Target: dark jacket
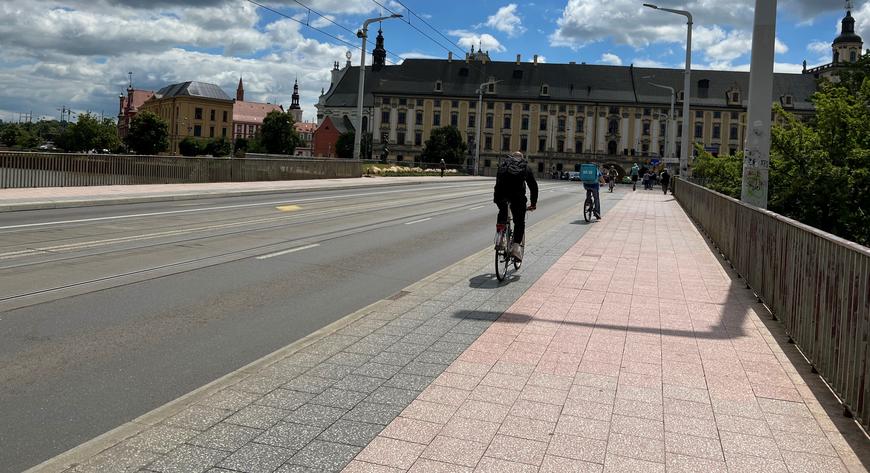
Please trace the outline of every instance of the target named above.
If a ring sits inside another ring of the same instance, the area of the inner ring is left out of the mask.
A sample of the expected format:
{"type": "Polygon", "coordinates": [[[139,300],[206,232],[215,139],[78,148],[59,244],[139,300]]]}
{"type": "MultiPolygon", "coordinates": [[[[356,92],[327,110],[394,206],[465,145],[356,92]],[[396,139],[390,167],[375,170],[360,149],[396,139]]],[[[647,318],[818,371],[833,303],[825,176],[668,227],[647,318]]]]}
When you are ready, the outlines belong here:
{"type": "Polygon", "coordinates": [[[525,159],[510,157],[504,157],[498,168],[497,177],[494,192],[494,202],[524,200],[525,196],[526,184],[530,191],[530,204],[535,207],[538,199],[538,186],[533,173],[529,167],[528,163],[525,159]]]}

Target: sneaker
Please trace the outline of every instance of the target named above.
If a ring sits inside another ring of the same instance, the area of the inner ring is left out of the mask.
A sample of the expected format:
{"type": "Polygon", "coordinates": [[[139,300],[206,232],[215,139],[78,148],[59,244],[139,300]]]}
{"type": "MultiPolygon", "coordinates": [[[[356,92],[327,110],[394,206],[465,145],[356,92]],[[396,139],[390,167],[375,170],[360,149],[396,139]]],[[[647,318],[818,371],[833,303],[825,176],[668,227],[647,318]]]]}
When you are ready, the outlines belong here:
{"type": "Polygon", "coordinates": [[[513,243],[512,247],[511,248],[511,254],[516,260],[521,261],[522,261],[523,255],[523,247],[518,243],[513,243]]]}
{"type": "Polygon", "coordinates": [[[595,212],[594,213],[594,217],[595,215],[596,219],[600,220],[601,219],[601,215],[599,213],[595,212]]]}

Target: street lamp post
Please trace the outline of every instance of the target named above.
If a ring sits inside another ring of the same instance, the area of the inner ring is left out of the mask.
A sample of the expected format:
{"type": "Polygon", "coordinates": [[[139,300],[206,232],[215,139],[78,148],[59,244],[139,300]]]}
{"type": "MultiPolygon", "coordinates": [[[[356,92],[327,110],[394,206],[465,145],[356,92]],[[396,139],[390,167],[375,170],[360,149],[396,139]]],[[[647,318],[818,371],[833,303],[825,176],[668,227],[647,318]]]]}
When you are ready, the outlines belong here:
{"type": "Polygon", "coordinates": [[[675,99],[675,90],[673,87],[652,83],[648,83],[653,86],[664,89],[669,90],[671,94],[670,108],[666,130],[666,164],[671,164],[670,161],[675,153],[675,119],[674,115],[675,99]]]}
{"type": "Polygon", "coordinates": [[[650,8],[680,15],[686,17],[687,21],[687,31],[686,54],[684,79],[683,114],[683,131],[681,139],[680,168],[680,175],[685,178],[690,176],[688,166],[690,149],[688,123],[690,116],[691,74],[691,45],[693,18],[690,12],[683,10],[678,10],[659,7],[656,5],[645,3],[643,5],[650,8]]]}
{"type": "Polygon", "coordinates": [[[364,87],[365,65],[366,53],[366,47],[368,26],[373,23],[394,18],[399,18],[403,16],[399,14],[394,14],[389,16],[367,19],[364,23],[362,27],[357,33],[357,37],[361,38],[361,54],[359,76],[357,115],[357,127],[354,139],[354,159],[358,161],[361,157],[362,119],[363,113],[364,87]]]}
{"type": "Polygon", "coordinates": [[[481,83],[477,91],[478,95],[476,126],[476,132],[473,175],[477,175],[479,172],[479,161],[481,133],[481,123],[483,110],[482,105],[483,92],[485,87],[502,82],[500,79],[496,81],[490,81],[481,83]]]}

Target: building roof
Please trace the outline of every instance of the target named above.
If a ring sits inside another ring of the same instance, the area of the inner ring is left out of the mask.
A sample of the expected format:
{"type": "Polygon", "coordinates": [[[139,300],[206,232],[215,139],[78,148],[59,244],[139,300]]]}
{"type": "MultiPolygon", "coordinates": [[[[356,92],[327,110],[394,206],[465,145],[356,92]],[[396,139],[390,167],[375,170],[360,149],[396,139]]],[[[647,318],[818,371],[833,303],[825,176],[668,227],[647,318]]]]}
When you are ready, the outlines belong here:
{"type": "Polygon", "coordinates": [[[294,125],[297,132],[302,133],[314,133],[318,126],[317,123],[305,122],[299,122],[294,125]]]}
{"type": "Polygon", "coordinates": [[[855,19],[851,15],[851,11],[847,11],[846,15],[841,22],[841,33],[837,36],[833,42],[834,45],[844,43],[862,43],[862,38],[854,32],[855,19]]]}
{"type": "Polygon", "coordinates": [[[321,125],[317,126],[315,131],[325,128],[331,124],[338,133],[343,134],[349,131],[354,131],[354,128],[350,121],[346,116],[339,120],[338,119],[334,120],[328,116],[319,124],[321,125]]]}
{"type": "Polygon", "coordinates": [[[195,81],[186,82],[169,85],[159,90],[154,96],[158,98],[167,98],[183,96],[187,96],[204,98],[218,100],[233,101],[218,85],[195,81]]]}
{"type": "Polygon", "coordinates": [[[279,105],[264,103],[241,101],[235,101],[233,105],[233,121],[237,123],[262,124],[267,114],[273,111],[284,112],[283,108],[279,105]]]}
{"type": "Polygon", "coordinates": [[[153,96],[154,92],[145,90],[133,89],[131,95],[128,90],[128,95],[123,97],[123,109],[126,110],[130,107],[134,113],[142,104],[153,96]],[[130,99],[132,95],[132,101],[130,99]]]}
{"type": "MultiPolygon", "coordinates": [[[[365,106],[372,106],[372,95],[393,95],[476,98],[479,85],[492,79],[501,80],[493,94],[485,94],[485,97],[508,100],[597,103],[612,103],[669,105],[671,93],[648,84],[654,82],[673,87],[678,91],[682,89],[684,71],[680,69],[648,68],[603,65],[497,62],[475,62],[467,63],[463,60],[407,59],[401,65],[386,66],[375,72],[367,66],[365,106]],[[548,95],[542,95],[542,85],[548,85],[548,95]],[[438,79],[442,82],[440,92],[435,91],[438,79]]],[[[749,72],[692,70],[691,105],[728,107],[726,92],[734,88],[740,90],[743,106],[748,98],[749,72]],[[705,99],[699,96],[699,83],[702,79],[710,82],[705,99]]],[[[774,100],[784,95],[792,95],[796,109],[813,110],[809,98],[816,89],[815,79],[811,76],[799,74],[774,74],[774,100]]],[[[325,107],[352,107],[356,105],[359,66],[348,69],[337,85],[333,84],[324,101],[325,107]]]]}

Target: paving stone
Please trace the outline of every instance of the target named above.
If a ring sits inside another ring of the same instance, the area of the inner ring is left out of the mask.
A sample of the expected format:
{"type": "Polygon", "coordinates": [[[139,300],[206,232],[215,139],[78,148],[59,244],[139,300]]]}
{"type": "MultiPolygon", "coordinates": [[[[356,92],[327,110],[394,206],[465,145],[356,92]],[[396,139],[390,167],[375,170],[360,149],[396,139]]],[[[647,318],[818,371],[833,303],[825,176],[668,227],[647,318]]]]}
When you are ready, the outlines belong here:
{"type": "Polygon", "coordinates": [[[384,364],[372,362],[369,362],[354,371],[354,374],[365,376],[370,376],[385,379],[389,379],[403,368],[395,365],[384,364]]]}
{"type": "Polygon", "coordinates": [[[559,457],[551,455],[546,455],[539,471],[541,473],[601,473],[603,470],[603,465],[574,459],[559,457]]]}
{"type": "Polygon", "coordinates": [[[320,394],[326,389],[334,384],[337,380],[306,375],[301,375],[286,383],[281,386],[282,388],[290,390],[315,394],[320,394]]]}
{"type": "Polygon", "coordinates": [[[377,389],[368,396],[365,400],[370,403],[389,404],[404,406],[406,406],[412,402],[418,395],[418,391],[408,390],[384,386],[377,389]]]}
{"type": "Polygon", "coordinates": [[[162,473],[197,473],[204,472],[215,466],[230,454],[228,452],[200,447],[189,445],[182,445],[176,449],[147,466],[149,470],[162,473]]]}
{"type": "Polygon", "coordinates": [[[414,360],[415,356],[411,354],[396,352],[383,352],[372,358],[371,362],[402,367],[414,360]]]}
{"type": "Polygon", "coordinates": [[[354,371],[355,367],[346,365],[330,363],[322,363],[315,366],[305,373],[307,375],[330,379],[339,380],[354,371]]]}
{"type": "Polygon", "coordinates": [[[244,446],[222,461],[219,466],[236,471],[248,473],[271,473],[293,455],[293,451],[278,447],[253,443],[244,446]]]}
{"type": "Polygon", "coordinates": [[[402,412],[405,406],[396,405],[372,403],[364,401],[357,405],[351,410],[344,415],[344,419],[382,425],[387,425],[402,412]]]}
{"type": "Polygon", "coordinates": [[[124,446],[137,450],[144,450],[159,453],[166,453],[174,449],[181,444],[199,434],[198,430],[180,428],[167,425],[157,425],[146,430],[140,433],[131,439],[124,442],[124,446]]]}
{"type": "Polygon", "coordinates": [[[317,437],[324,429],[324,427],[290,422],[281,422],[264,432],[255,439],[258,443],[280,447],[291,450],[300,450],[311,441],[317,437]]]}
{"type": "Polygon", "coordinates": [[[415,375],[403,373],[400,373],[395,375],[384,383],[384,386],[398,388],[406,390],[421,391],[431,384],[434,379],[433,377],[415,375]]]}
{"type": "Polygon", "coordinates": [[[188,441],[189,444],[216,450],[221,450],[232,452],[237,450],[262,433],[262,430],[228,423],[221,423],[216,425],[207,431],[188,441]]]}
{"type": "Polygon", "coordinates": [[[426,449],[425,445],[388,438],[379,436],[374,440],[360,452],[356,459],[362,461],[383,465],[404,470],[409,469],[420,456],[422,452],[426,449]]]}
{"type": "Polygon", "coordinates": [[[448,364],[428,363],[418,361],[414,361],[402,368],[401,372],[423,376],[437,376],[444,372],[447,368],[448,364]]]}
{"type": "Polygon", "coordinates": [[[344,473],[403,473],[405,471],[381,465],[353,460],[341,471],[344,473]]]}
{"type": "Polygon", "coordinates": [[[311,425],[327,427],[344,415],[349,410],[309,403],[299,408],[286,416],[283,420],[288,422],[292,422],[311,425]]]}
{"type": "Polygon", "coordinates": [[[354,391],[339,389],[333,387],[326,390],[312,399],[310,403],[326,406],[340,408],[347,410],[352,408],[367,396],[365,393],[354,391]]]}
{"type": "Polygon", "coordinates": [[[420,456],[427,459],[469,467],[474,467],[479,462],[487,448],[486,444],[446,437],[442,436],[438,436],[427,446],[420,456]]]}
{"type": "Polygon", "coordinates": [[[391,422],[379,435],[389,438],[422,444],[429,444],[442,429],[442,424],[422,421],[404,417],[398,417],[391,422]]]}
{"type": "Polygon", "coordinates": [[[318,439],[330,442],[364,447],[379,434],[384,427],[384,425],[374,424],[352,421],[344,419],[340,419],[319,435],[318,439]]]}
{"type": "Polygon", "coordinates": [[[76,473],[123,473],[134,472],[158,458],[158,453],[123,444],[119,444],[105,451],[90,459],[83,464],[77,466],[72,471],[76,473]]]}
{"type": "Polygon", "coordinates": [[[251,404],[261,396],[257,394],[228,388],[220,391],[210,396],[199,402],[200,404],[219,409],[227,410],[235,412],[246,406],[251,404]]]}
{"type": "Polygon", "coordinates": [[[177,414],[167,419],[164,424],[177,427],[203,431],[207,429],[231,415],[231,411],[204,406],[194,405],[186,408],[177,414]]]}
{"type": "Polygon", "coordinates": [[[418,355],[427,349],[427,347],[421,345],[409,343],[398,342],[392,345],[386,349],[386,352],[393,352],[416,356],[418,355]]]}
{"type": "Polygon", "coordinates": [[[384,383],[384,379],[375,377],[350,374],[333,386],[334,388],[365,393],[370,393],[379,387],[384,383]]]}
{"type": "Polygon", "coordinates": [[[665,464],[652,462],[631,458],[608,454],[604,466],[604,473],[666,473],[665,464]]]}
{"type": "Polygon", "coordinates": [[[440,462],[423,458],[418,458],[417,460],[408,471],[408,473],[473,473],[474,469],[469,467],[464,467],[450,463],[440,462]]]}
{"type": "Polygon", "coordinates": [[[533,465],[540,465],[548,448],[548,443],[539,441],[503,435],[500,434],[495,436],[486,451],[486,456],[513,462],[523,463],[533,465]]]}
{"type": "Polygon", "coordinates": [[[262,405],[287,410],[294,410],[301,406],[313,398],[314,394],[278,388],[256,401],[256,405],[262,405]]]}
{"type": "Polygon", "coordinates": [[[423,352],[417,357],[415,361],[423,363],[430,363],[435,364],[448,365],[454,361],[458,355],[457,353],[446,352],[442,351],[437,351],[431,348],[428,350],[423,352]]]}
{"type": "Polygon", "coordinates": [[[258,429],[267,429],[275,424],[283,418],[288,415],[289,411],[281,409],[265,406],[253,405],[245,408],[227,418],[226,422],[258,429]]]}
{"type": "Polygon", "coordinates": [[[360,452],[361,448],[353,446],[315,440],[310,443],[292,457],[288,462],[294,464],[331,472],[338,471],[347,464],[360,452]]]}
{"type": "Polygon", "coordinates": [[[233,385],[233,389],[256,394],[265,394],[280,386],[289,380],[271,376],[266,376],[257,374],[257,375],[250,376],[233,385]]]}
{"type": "Polygon", "coordinates": [[[357,368],[371,360],[372,356],[358,353],[339,352],[327,360],[328,363],[351,366],[357,368]]]}

